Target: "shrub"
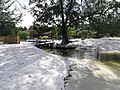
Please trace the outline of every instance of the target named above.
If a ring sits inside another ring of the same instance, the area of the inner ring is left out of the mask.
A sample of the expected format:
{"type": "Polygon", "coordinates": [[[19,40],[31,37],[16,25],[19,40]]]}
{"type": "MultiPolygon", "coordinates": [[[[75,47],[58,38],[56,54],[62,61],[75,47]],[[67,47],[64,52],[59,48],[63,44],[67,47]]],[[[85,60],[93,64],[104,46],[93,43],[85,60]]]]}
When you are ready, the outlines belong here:
{"type": "Polygon", "coordinates": [[[69,37],[75,37],[76,35],[76,31],[74,27],[70,27],[69,26],[68,31],[67,33],[69,37]]]}
{"type": "Polygon", "coordinates": [[[77,35],[78,37],[83,38],[89,38],[94,36],[95,32],[94,32],[87,30],[82,30],[78,32],[77,35]]]}
{"type": "Polygon", "coordinates": [[[21,30],[18,34],[22,40],[30,39],[29,38],[29,32],[22,31],[21,30]]]}
{"type": "Polygon", "coordinates": [[[50,37],[46,36],[39,36],[40,39],[48,39],[50,37]]]}

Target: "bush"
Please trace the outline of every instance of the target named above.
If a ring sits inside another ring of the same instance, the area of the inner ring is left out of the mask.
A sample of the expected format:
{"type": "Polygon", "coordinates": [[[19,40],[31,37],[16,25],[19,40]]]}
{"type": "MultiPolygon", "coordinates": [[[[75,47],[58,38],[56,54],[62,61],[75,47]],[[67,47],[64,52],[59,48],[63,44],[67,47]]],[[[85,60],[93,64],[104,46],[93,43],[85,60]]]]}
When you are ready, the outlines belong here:
{"type": "Polygon", "coordinates": [[[50,37],[46,36],[39,36],[40,39],[48,39],[50,37]]]}
{"type": "Polygon", "coordinates": [[[61,36],[61,32],[60,28],[56,27],[53,27],[52,31],[51,29],[51,37],[54,38],[59,38],[60,34],[61,36]]]}
{"type": "Polygon", "coordinates": [[[76,31],[74,27],[70,27],[69,26],[68,31],[67,33],[69,37],[75,37],[76,35],[76,31]]]}
{"type": "Polygon", "coordinates": [[[30,39],[29,38],[29,32],[22,31],[21,30],[18,34],[22,40],[30,39]]]}
{"type": "Polygon", "coordinates": [[[82,30],[78,32],[77,35],[78,37],[83,38],[89,38],[94,36],[95,32],[90,31],[86,30],[82,30]]]}

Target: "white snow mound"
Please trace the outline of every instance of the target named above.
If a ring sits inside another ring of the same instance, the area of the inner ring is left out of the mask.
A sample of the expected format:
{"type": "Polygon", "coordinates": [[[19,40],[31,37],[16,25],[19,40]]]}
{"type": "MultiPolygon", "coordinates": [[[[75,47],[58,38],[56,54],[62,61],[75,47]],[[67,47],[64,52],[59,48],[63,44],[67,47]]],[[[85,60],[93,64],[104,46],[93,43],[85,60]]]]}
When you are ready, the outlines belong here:
{"type": "Polygon", "coordinates": [[[0,90],[63,90],[64,88],[64,82],[63,80],[66,75],[66,65],[64,61],[61,57],[57,56],[39,49],[29,44],[22,43],[24,44],[20,44],[16,45],[15,44],[7,45],[0,45],[0,90]]]}

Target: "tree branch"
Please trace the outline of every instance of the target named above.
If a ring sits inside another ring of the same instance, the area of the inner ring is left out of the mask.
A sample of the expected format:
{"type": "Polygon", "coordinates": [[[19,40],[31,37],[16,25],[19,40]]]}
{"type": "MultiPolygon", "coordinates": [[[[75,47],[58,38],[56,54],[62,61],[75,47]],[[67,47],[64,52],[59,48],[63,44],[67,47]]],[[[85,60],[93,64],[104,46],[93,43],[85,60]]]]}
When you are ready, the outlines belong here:
{"type": "Polygon", "coordinates": [[[50,18],[56,26],[60,27],[60,24],[57,24],[55,20],[52,18],[50,18]]]}
{"type": "Polygon", "coordinates": [[[65,26],[64,17],[64,13],[63,8],[64,10],[63,5],[63,0],[59,0],[60,2],[61,11],[62,21],[62,26],[64,27],[65,26]]]}
{"type": "Polygon", "coordinates": [[[70,4],[66,15],[66,19],[65,24],[67,24],[70,13],[70,12],[72,9],[73,0],[71,0],[69,4],[70,4]]]}

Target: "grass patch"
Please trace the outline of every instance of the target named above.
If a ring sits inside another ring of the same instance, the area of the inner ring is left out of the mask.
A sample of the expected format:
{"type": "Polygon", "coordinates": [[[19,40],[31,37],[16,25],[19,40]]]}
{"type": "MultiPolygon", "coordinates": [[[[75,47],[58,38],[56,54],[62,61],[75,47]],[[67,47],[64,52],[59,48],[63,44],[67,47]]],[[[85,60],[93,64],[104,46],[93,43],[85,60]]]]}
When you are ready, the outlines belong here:
{"type": "Polygon", "coordinates": [[[104,64],[112,68],[117,71],[120,71],[120,63],[115,61],[111,61],[107,62],[103,62],[104,64]]]}
{"type": "Polygon", "coordinates": [[[113,70],[115,71],[119,71],[120,73],[120,52],[114,52],[102,51],[104,52],[100,52],[101,56],[100,62],[101,62],[109,67],[113,70]]]}
{"type": "Polygon", "coordinates": [[[100,64],[100,63],[106,65],[108,67],[114,72],[118,74],[120,74],[120,62],[114,61],[116,60],[112,61],[101,60],[97,61],[99,60],[95,61],[100,64]]]}

